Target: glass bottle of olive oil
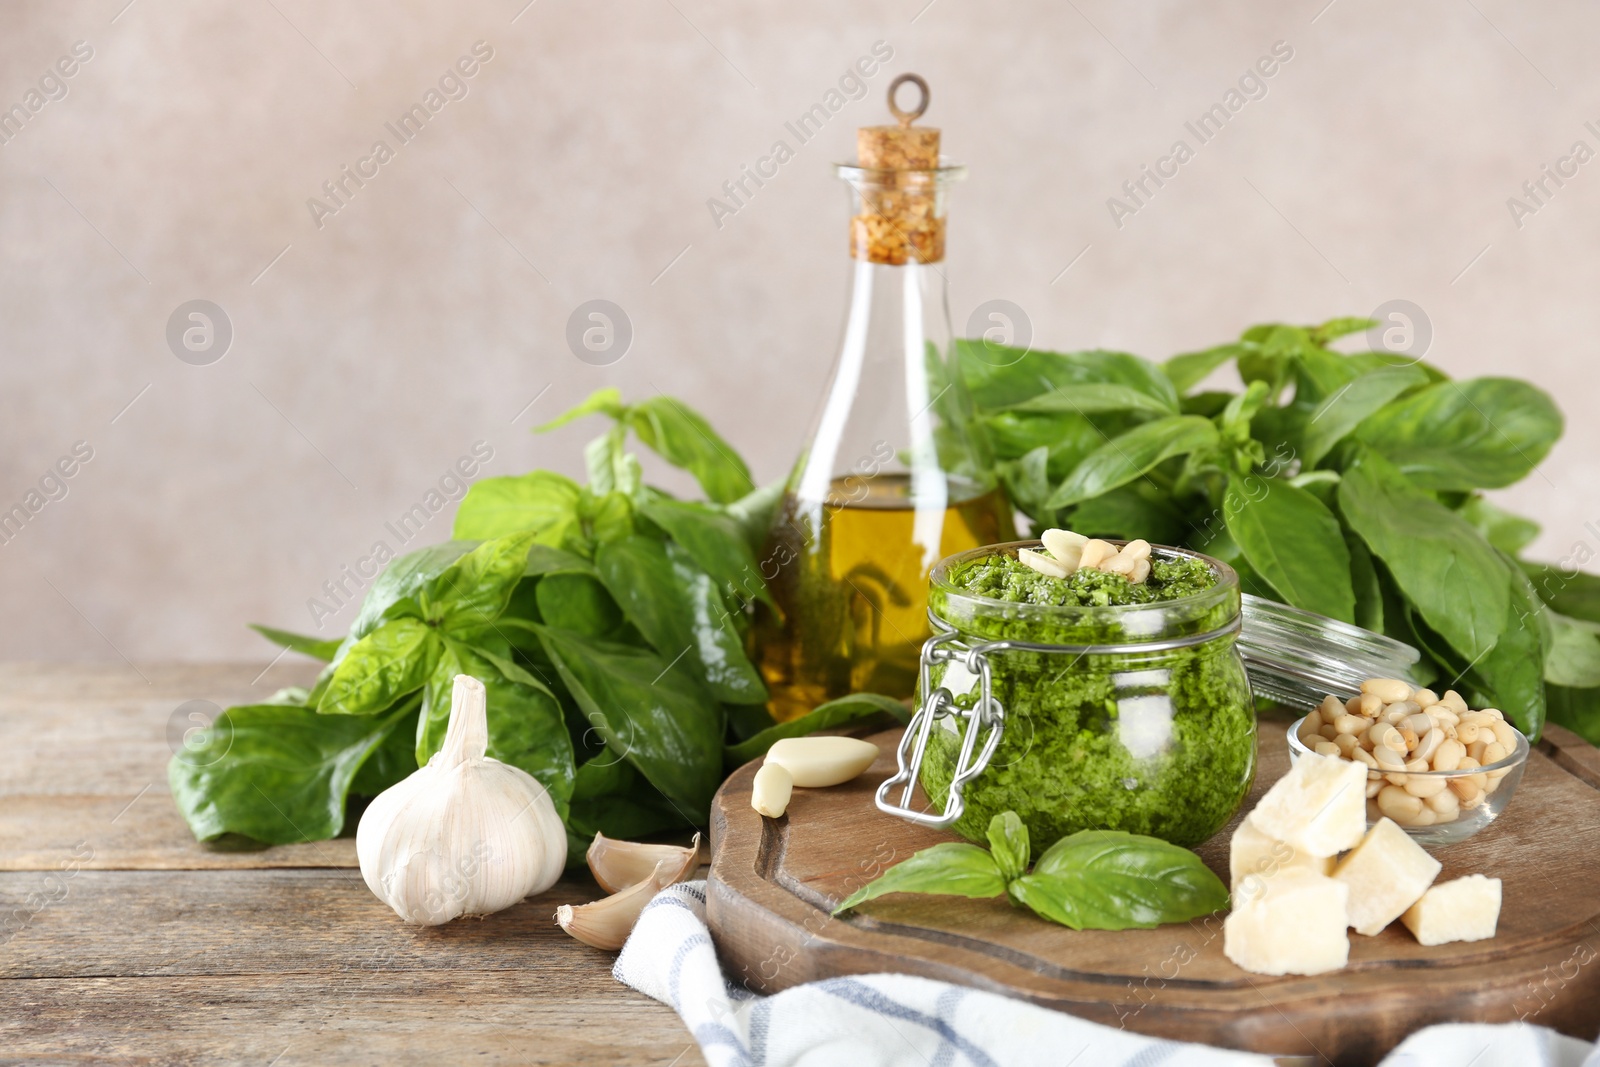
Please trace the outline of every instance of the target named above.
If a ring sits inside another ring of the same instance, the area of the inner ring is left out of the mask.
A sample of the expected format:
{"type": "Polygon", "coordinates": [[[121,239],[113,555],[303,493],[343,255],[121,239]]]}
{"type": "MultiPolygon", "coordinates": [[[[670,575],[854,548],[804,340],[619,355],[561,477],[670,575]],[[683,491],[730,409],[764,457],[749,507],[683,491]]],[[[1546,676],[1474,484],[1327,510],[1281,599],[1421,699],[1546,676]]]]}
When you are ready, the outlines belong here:
{"type": "Polygon", "coordinates": [[[951,336],[943,262],[948,188],[965,175],[965,167],[940,164],[938,129],[911,125],[927,105],[927,86],[914,75],[902,75],[889,88],[890,107],[901,124],[858,130],[858,163],[835,168],[850,191],[851,290],[840,348],[829,389],[808,441],[791,475],[761,562],[778,608],[758,616],[756,640],[776,719],[787,721],[828,700],[863,690],[908,698],[914,691],[921,645],[927,637],[926,582],[930,569],[947,554],[1014,538],[1011,508],[991,474],[989,453],[976,429],[951,336]],[[894,92],[907,80],[922,89],[922,105],[911,114],[897,108],[894,92]]]}

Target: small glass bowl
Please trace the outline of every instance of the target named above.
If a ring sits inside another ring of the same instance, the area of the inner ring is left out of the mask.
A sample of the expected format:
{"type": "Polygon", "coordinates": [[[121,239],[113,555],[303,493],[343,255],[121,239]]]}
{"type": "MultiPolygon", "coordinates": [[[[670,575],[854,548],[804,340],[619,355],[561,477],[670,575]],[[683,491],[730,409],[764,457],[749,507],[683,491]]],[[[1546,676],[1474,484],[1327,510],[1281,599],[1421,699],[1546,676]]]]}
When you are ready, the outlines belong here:
{"type": "MultiPolygon", "coordinates": [[[[1512,725],[1516,740],[1515,750],[1503,759],[1485,767],[1446,771],[1368,771],[1368,789],[1387,778],[1383,784],[1424,789],[1431,795],[1447,789],[1457,793],[1458,813],[1447,821],[1408,825],[1395,819],[1405,832],[1420,844],[1437,846],[1448,845],[1464,840],[1490,824],[1507,806],[1523,774],[1530,751],[1528,740],[1512,725]],[[1476,799],[1461,803],[1463,792],[1476,799]]],[[[1298,737],[1303,717],[1290,725],[1287,736],[1292,763],[1312,751],[1298,737]]],[[[1367,815],[1369,827],[1384,816],[1372,794],[1367,797],[1367,815]]],[[[1424,799],[1423,812],[1435,814],[1424,799]]]]}

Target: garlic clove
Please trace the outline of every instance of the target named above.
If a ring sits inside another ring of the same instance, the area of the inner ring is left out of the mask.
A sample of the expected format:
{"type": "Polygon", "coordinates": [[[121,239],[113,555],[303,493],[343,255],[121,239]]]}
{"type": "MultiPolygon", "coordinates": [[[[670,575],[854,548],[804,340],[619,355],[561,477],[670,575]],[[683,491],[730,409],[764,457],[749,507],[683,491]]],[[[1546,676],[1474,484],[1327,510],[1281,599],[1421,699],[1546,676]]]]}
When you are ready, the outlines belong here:
{"type": "Polygon", "coordinates": [[[854,779],[866,770],[879,756],[878,746],[856,738],[833,736],[810,736],[781,739],[770,746],[764,763],[781,765],[789,772],[794,786],[811,788],[834,786],[854,779]]]}
{"type": "Polygon", "coordinates": [[[1099,538],[1087,541],[1082,548],[1079,561],[1079,569],[1099,569],[1102,563],[1118,553],[1117,548],[1104,540],[1099,538]]]}
{"type": "Polygon", "coordinates": [[[620,949],[632,930],[644,908],[658,892],[687,878],[696,865],[697,851],[681,850],[689,854],[681,857],[667,857],[659,860],[647,878],[607,897],[589,904],[560,906],[555,914],[556,923],[573,937],[596,948],[611,950],[620,949]]]}
{"type": "Polygon", "coordinates": [[[1024,548],[1018,550],[1018,560],[1026,566],[1040,573],[1052,578],[1063,579],[1070,576],[1070,570],[1058,561],[1043,553],[1024,548]]]}
{"type": "Polygon", "coordinates": [[[695,834],[691,845],[687,847],[668,844],[643,843],[613,839],[597,833],[585,855],[590,871],[602,888],[609,893],[616,893],[650,878],[659,862],[670,860],[680,861],[687,856],[698,862],[700,834],[695,834]]]}
{"type": "Polygon", "coordinates": [[[1067,530],[1051,528],[1044,531],[1041,535],[1041,541],[1044,547],[1056,561],[1070,573],[1078,568],[1082,552],[1089,539],[1085,536],[1067,530]]]}
{"type": "Polygon", "coordinates": [[[751,805],[759,814],[771,818],[783,817],[792,796],[793,778],[787,769],[780,764],[765,761],[755,774],[752,786],[751,805]]]}

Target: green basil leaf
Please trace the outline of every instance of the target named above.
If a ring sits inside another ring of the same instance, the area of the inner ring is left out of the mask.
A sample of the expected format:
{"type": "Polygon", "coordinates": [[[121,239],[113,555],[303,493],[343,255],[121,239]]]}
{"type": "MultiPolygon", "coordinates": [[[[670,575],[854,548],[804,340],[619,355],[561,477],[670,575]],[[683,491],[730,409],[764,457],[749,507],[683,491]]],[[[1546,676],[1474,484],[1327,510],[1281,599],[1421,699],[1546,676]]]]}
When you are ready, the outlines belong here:
{"type": "Polygon", "coordinates": [[[1091,382],[1057,387],[1013,406],[1012,410],[1040,413],[1069,413],[1088,414],[1112,411],[1128,411],[1162,415],[1177,414],[1177,404],[1175,396],[1169,406],[1165,397],[1155,397],[1130,386],[1109,382],[1091,382]]]}
{"type": "Polygon", "coordinates": [[[579,514],[594,543],[613,542],[631,536],[635,533],[634,508],[632,500],[628,495],[614,491],[602,494],[594,494],[585,489],[580,500],[579,514]]]}
{"type": "Polygon", "coordinates": [[[1228,529],[1257,573],[1270,583],[1290,605],[1348,622],[1355,621],[1355,597],[1351,582],[1351,563],[1338,520],[1315,496],[1284,481],[1252,475],[1248,478],[1230,477],[1225,495],[1224,518],[1228,529]]]}
{"type": "Polygon", "coordinates": [[[597,494],[619,492],[631,496],[640,490],[642,474],[638,458],[626,450],[627,425],[619,421],[607,432],[589,442],[584,451],[590,491],[597,494]]]}
{"type": "Polygon", "coordinates": [[[1186,414],[1194,414],[1209,418],[1214,418],[1223,413],[1239,394],[1226,391],[1205,391],[1184,396],[1180,402],[1180,412],[1186,414]]]}
{"type": "Polygon", "coordinates": [[[1031,514],[1038,514],[1044,511],[1044,502],[1054,490],[1048,475],[1049,447],[1041,445],[1017,459],[999,461],[996,465],[996,474],[1004,485],[1010,500],[1018,507],[1031,514]]]}
{"type": "Polygon", "coordinates": [[[1600,577],[1578,570],[1578,564],[1587,560],[1587,555],[1576,562],[1569,565],[1559,565],[1523,562],[1519,565],[1529,576],[1538,595],[1548,606],[1565,615],[1592,622],[1600,622],[1600,577]]]}
{"type": "Polygon", "coordinates": [[[611,750],[619,753],[680,808],[686,819],[703,824],[712,796],[721,780],[723,723],[720,710],[686,671],[670,669],[670,664],[650,652],[547,627],[537,629],[546,652],[586,718],[611,750]]]}
{"type": "Polygon", "coordinates": [[[290,686],[278,689],[261,703],[265,704],[290,706],[306,708],[314,707],[310,697],[310,692],[303,687],[290,686]]]}
{"type": "Polygon", "coordinates": [[[767,486],[756,489],[724,507],[724,512],[741,529],[751,553],[759,553],[763,550],[785,492],[785,483],[775,482],[767,486]]]}
{"type": "Polygon", "coordinates": [[[1545,696],[1544,673],[1551,640],[1551,623],[1546,617],[1547,612],[1524,575],[1508,557],[1503,561],[1509,583],[1507,614],[1502,631],[1493,649],[1468,667],[1468,676],[1474,684],[1478,699],[1471,701],[1473,707],[1493,706],[1501,709],[1509,720],[1531,740],[1538,740],[1545,718],[1545,696]]]}
{"type": "Polygon", "coordinates": [[[1142,424],[1105,443],[1077,466],[1046,503],[1053,508],[1065,507],[1099,495],[1142,476],[1161,462],[1171,457],[1215,446],[1220,438],[1212,421],[1197,416],[1182,415],[1167,417],[1142,424]]]}
{"type": "Polygon", "coordinates": [[[741,603],[756,599],[772,604],[771,596],[757,567],[756,558],[739,523],[726,513],[706,505],[662,498],[642,503],[638,509],[645,517],[665,531],[722,590],[736,596],[741,603]]]}
{"type": "Polygon", "coordinates": [[[414,695],[404,702],[408,709],[399,719],[361,765],[349,787],[349,793],[370,798],[375,797],[407,777],[418,769],[415,753],[415,739],[420,708],[420,700],[414,695]]]}
{"type": "Polygon", "coordinates": [[[400,698],[421,688],[431,674],[440,650],[438,634],[424,622],[411,618],[398,618],[385,623],[350,647],[335,669],[317,707],[318,712],[325,715],[374,715],[385,710],[400,698]]]}
{"type": "Polygon", "coordinates": [[[848,896],[832,913],[837,915],[863,903],[889,893],[904,892],[959,896],[973,898],[991,898],[1005,891],[1006,885],[998,865],[987,851],[973,844],[946,842],[919,851],[848,896]]]}
{"type": "Polygon", "coordinates": [[[1304,328],[1282,324],[1264,324],[1246,331],[1242,338],[1241,351],[1236,360],[1240,377],[1247,384],[1257,381],[1267,382],[1270,396],[1276,398],[1287,382],[1295,360],[1306,349],[1315,347],[1308,332],[1304,328]]]}
{"type": "Polygon", "coordinates": [[[539,543],[559,547],[572,537],[576,523],[580,487],[572,480],[554,472],[539,470],[524,475],[486,478],[473,484],[459,506],[454,520],[453,535],[456,539],[491,539],[525,531],[534,533],[539,543]]]}
{"type": "Polygon", "coordinates": [[[1006,410],[984,415],[983,425],[997,456],[1006,460],[1015,460],[1044,447],[1052,458],[1059,456],[1063,474],[1105,442],[1105,434],[1086,416],[1073,413],[1040,414],[1013,410],[1006,410]]]}
{"type": "Polygon", "coordinates": [[[1096,383],[1124,385],[1160,402],[1169,412],[1177,409],[1177,394],[1169,378],[1153,363],[1128,353],[1099,350],[1065,353],[1010,348],[976,340],[961,339],[954,343],[969,395],[979,409],[997,410],[1020,404],[1055,388],[1096,383]]]}
{"type": "Polygon", "coordinates": [[[1459,491],[1506,486],[1526,476],[1545,455],[1563,430],[1563,418],[1548,395],[1528,382],[1505,378],[1479,378],[1461,382],[1443,382],[1431,385],[1374,413],[1357,428],[1357,436],[1370,448],[1387,458],[1421,488],[1459,491]]]}
{"type": "Polygon", "coordinates": [[[1218,416],[1217,421],[1223,437],[1232,442],[1241,443],[1249,440],[1251,423],[1264,404],[1267,392],[1265,384],[1260,382],[1252,382],[1244,393],[1233,396],[1218,416]]]}
{"type": "Polygon", "coordinates": [[[1070,518],[1071,529],[1087,536],[1129,539],[1141,538],[1157,544],[1174,545],[1183,543],[1188,523],[1168,494],[1145,482],[1134,482],[1085,501],[1076,507],[1070,518]]]}
{"type": "MultiPolygon", "coordinates": [[[[462,556],[477,546],[478,542],[457,540],[432,545],[394,559],[377,577],[369,588],[345,643],[345,651],[390,618],[421,615],[414,597],[424,586],[462,556]]],[[[343,657],[336,655],[334,663],[343,657]]]]}
{"type": "Polygon", "coordinates": [[[786,738],[803,736],[876,718],[903,724],[909,721],[909,712],[901,701],[875,693],[857,693],[822,704],[796,719],[774,725],[726,749],[727,764],[735,768],[764,755],[773,743],[786,738]]]}
{"type": "Polygon", "coordinates": [[[1166,360],[1162,368],[1178,392],[1185,393],[1200,383],[1214,371],[1229,361],[1237,358],[1244,350],[1237,342],[1215,346],[1205,350],[1177,355],[1166,360]]]}
{"type": "Polygon", "coordinates": [[[1364,317],[1338,317],[1324,322],[1310,331],[1312,340],[1318,344],[1325,345],[1332,341],[1349,334],[1365,331],[1380,324],[1377,320],[1364,317]]]}
{"type": "Polygon", "coordinates": [[[526,685],[506,678],[486,654],[460,642],[447,640],[427,685],[416,735],[415,756],[418,766],[426,763],[443,746],[452,705],[455,676],[466,673],[484,683],[488,732],[488,756],[526,771],[544,785],[559,812],[565,819],[574,781],[574,760],[572,744],[559,703],[542,684],[526,685]]]}
{"type": "Polygon", "coordinates": [[[1509,608],[1509,574],[1496,553],[1460,516],[1417,488],[1383,458],[1365,452],[1344,473],[1339,489],[1340,508],[1348,525],[1360,535],[1374,555],[1385,563],[1404,595],[1439,634],[1469,662],[1488,654],[1503,633],[1509,608]]]}
{"type": "Polygon", "coordinates": [[[996,815],[991,819],[987,832],[991,856],[999,870],[1002,879],[1008,884],[1027,870],[1030,853],[1029,835],[1026,826],[1014,811],[1006,811],[996,815]]]}
{"type": "Polygon", "coordinates": [[[1554,685],[1581,688],[1600,686],[1600,624],[1588,623],[1550,611],[1549,616],[1552,627],[1552,639],[1544,670],[1545,680],[1554,685]]]}
{"type": "Polygon", "coordinates": [[[1353,592],[1355,597],[1355,621],[1357,625],[1375,633],[1383,633],[1385,620],[1383,591],[1370,553],[1360,538],[1351,531],[1345,530],[1343,536],[1350,558],[1350,568],[1353,592]]]}
{"type": "Polygon", "coordinates": [[[535,598],[540,620],[553,627],[597,638],[616,638],[624,625],[621,609],[595,575],[557,573],[541,578],[535,587],[535,598]]]}
{"type": "Polygon", "coordinates": [[[1600,688],[1575,688],[1552,685],[1547,687],[1548,710],[1549,720],[1572,730],[1591,744],[1600,746],[1600,688]]]}
{"type": "Polygon", "coordinates": [[[358,770],[401,720],[416,710],[414,698],[383,717],[328,718],[304,708],[281,705],[249,705],[230,708],[187,742],[168,764],[168,780],[175,802],[196,838],[204,842],[232,832],[274,845],[334,838],[343,829],[346,798],[358,770]]]}
{"type": "Polygon", "coordinates": [[[458,559],[424,586],[418,593],[427,617],[449,633],[463,635],[484,629],[504,611],[524,573],[535,535],[532,531],[525,531],[486,541],[458,559]]]}
{"type": "Polygon", "coordinates": [[[573,553],[545,545],[535,544],[530,549],[524,573],[525,578],[564,573],[596,575],[591,562],[573,553]]]}
{"type": "Polygon", "coordinates": [[[1311,344],[1295,353],[1292,365],[1296,381],[1294,405],[1301,407],[1316,405],[1349,386],[1357,376],[1356,370],[1340,355],[1311,344]]]}
{"type": "Polygon", "coordinates": [[[343,642],[343,638],[327,639],[320,639],[258,624],[248,624],[251,628],[273,643],[289,650],[301,653],[327,663],[332,660],[343,642]]]}
{"type": "Polygon", "coordinates": [[[1457,511],[1494,547],[1506,553],[1514,555],[1522,550],[1538,536],[1541,528],[1537,522],[1514,514],[1498,507],[1479,494],[1468,499],[1457,511]]]}
{"type": "Polygon", "coordinates": [[[1076,930],[1149,928],[1168,923],[1183,922],[1212,913],[1228,905],[1228,892],[1218,877],[1191,851],[1154,838],[1117,831],[1088,830],[1061,839],[1041,856],[1032,873],[1011,882],[1009,895],[1043,917],[1076,930]]]}
{"type": "Polygon", "coordinates": [[[704,418],[674,398],[658,395],[629,408],[626,417],[629,424],[642,442],[672,464],[691,473],[711,500],[721,503],[732,503],[756,489],[747,467],[736,451],[711,428],[704,418]]]}
{"type": "Polygon", "coordinates": [[[595,561],[602,580],[627,617],[668,662],[682,662],[716,699],[732,703],[764,703],[768,696],[764,683],[744,652],[742,639],[727,619],[727,611],[710,578],[676,545],[637,535],[598,547],[595,561]]]}
{"type": "Polygon", "coordinates": [[[1375,369],[1355,378],[1342,388],[1326,396],[1312,411],[1302,432],[1301,460],[1304,469],[1310,469],[1363,421],[1409,389],[1425,384],[1428,376],[1417,367],[1375,369]]]}
{"type": "Polygon", "coordinates": [[[582,845],[585,850],[596,832],[626,840],[636,840],[667,831],[693,827],[693,823],[624,759],[608,749],[603,750],[578,768],[567,823],[570,832],[583,837],[582,845]]]}
{"type": "Polygon", "coordinates": [[[622,403],[620,391],[614,387],[605,387],[595,391],[582,402],[547,423],[534,427],[533,433],[543,433],[556,429],[576,420],[592,414],[603,413],[615,419],[622,420],[628,408],[622,403]]]}

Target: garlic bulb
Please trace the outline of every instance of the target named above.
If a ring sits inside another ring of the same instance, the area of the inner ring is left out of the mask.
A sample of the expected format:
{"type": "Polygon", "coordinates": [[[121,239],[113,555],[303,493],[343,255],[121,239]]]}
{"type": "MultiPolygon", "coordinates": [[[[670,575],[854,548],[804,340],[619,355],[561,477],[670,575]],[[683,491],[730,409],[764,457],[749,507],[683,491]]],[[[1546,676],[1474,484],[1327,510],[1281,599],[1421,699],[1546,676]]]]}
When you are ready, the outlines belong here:
{"type": "Polygon", "coordinates": [[[564,827],[545,788],[522,769],[485,756],[488,738],[484,685],[473,677],[458,674],[454,680],[452,706],[444,743],[426,765],[378,796],[362,815],[356,839],[360,869],[369,888],[407,922],[434,926],[463,915],[488,915],[548,889],[559,877],[565,864],[567,844],[564,827]]]}

